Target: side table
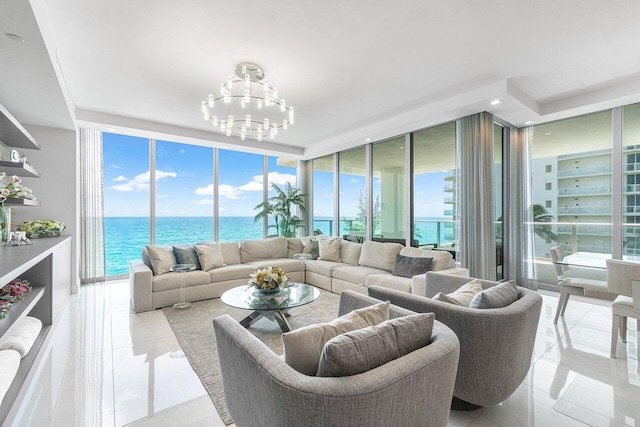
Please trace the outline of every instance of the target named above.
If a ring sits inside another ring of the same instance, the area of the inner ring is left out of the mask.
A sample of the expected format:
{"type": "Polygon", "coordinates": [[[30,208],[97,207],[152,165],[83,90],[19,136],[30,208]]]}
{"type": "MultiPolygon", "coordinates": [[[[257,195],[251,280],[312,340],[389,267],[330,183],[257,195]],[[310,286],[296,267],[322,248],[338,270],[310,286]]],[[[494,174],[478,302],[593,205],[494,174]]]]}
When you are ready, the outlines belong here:
{"type": "Polygon", "coordinates": [[[190,307],[191,303],[185,301],[185,289],[186,281],[184,275],[186,272],[195,270],[196,267],[195,264],[175,264],[170,267],[171,272],[180,272],[180,298],[181,302],[175,303],[173,306],[174,309],[185,309],[190,307]]]}

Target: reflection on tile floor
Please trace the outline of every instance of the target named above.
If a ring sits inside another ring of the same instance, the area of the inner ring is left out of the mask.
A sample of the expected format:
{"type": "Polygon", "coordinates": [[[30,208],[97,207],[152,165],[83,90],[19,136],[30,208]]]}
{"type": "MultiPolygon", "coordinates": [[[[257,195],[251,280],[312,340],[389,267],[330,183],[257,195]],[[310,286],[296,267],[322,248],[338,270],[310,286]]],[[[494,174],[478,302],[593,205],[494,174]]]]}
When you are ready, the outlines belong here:
{"type": "MultiPolygon", "coordinates": [[[[23,426],[121,426],[125,425],[156,426],[224,426],[198,378],[192,370],[162,312],[157,311],[135,315],[129,312],[129,289],[126,281],[81,286],[80,294],[72,296],[52,336],[44,357],[20,406],[14,425],[23,426]]],[[[557,294],[542,291],[544,302],[530,371],[524,382],[509,399],[499,405],[468,412],[451,412],[450,426],[603,426],[640,426],[640,372],[638,343],[640,336],[635,321],[629,320],[628,344],[618,343],[617,359],[609,359],[611,312],[606,302],[572,297],[563,320],[553,326],[557,294]]]]}

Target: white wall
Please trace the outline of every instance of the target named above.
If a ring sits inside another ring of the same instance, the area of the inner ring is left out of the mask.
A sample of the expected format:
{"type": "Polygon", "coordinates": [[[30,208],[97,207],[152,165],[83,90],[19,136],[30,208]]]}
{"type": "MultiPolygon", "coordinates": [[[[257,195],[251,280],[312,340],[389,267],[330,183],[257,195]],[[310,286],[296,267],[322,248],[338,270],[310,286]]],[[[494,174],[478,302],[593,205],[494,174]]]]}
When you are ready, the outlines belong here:
{"type": "Polygon", "coordinates": [[[73,131],[27,125],[25,127],[41,146],[41,150],[19,150],[27,155],[27,160],[40,174],[41,178],[24,178],[22,184],[32,189],[34,194],[41,203],[41,207],[23,207],[12,209],[13,223],[18,224],[24,221],[38,219],[52,219],[64,222],[68,226],[62,234],[73,236],[72,253],[72,292],[76,293],[80,282],[79,275],[79,214],[78,196],[79,188],[77,179],[78,159],[78,133],[73,131]]]}

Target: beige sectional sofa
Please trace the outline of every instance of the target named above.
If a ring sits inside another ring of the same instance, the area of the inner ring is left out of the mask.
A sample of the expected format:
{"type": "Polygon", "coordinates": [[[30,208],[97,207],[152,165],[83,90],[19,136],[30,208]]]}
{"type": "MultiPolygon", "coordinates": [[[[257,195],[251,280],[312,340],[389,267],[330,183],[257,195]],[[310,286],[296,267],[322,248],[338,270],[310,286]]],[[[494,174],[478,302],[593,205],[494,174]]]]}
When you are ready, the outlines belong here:
{"type": "MultiPolygon", "coordinates": [[[[220,297],[227,290],[247,283],[249,276],[259,268],[271,266],[283,268],[291,281],[304,282],[335,293],[348,289],[367,294],[367,287],[374,285],[424,295],[426,277],[424,273],[409,277],[395,276],[392,272],[397,255],[432,258],[431,270],[461,275],[468,275],[468,269],[456,268],[451,256],[448,252],[406,248],[399,244],[366,241],[362,244],[341,240],[339,255],[332,254],[331,260],[318,259],[310,260],[294,260],[294,254],[308,252],[310,238],[304,239],[279,237],[265,240],[245,240],[240,242],[198,243],[220,249],[225,265],[205,271],[197,270],[184,273],[172,272],[154,275],[154,270],[147,248],[143,249],[142,260],[131,261],[130,275],[131,301],[134,312],[144,312],[171,305],[181,300],[180,285],[184,280],[186,301],[195,301],[220,297]]],[[[337,238],[320,237],[326,239],[341,239],[337,238]]]]}

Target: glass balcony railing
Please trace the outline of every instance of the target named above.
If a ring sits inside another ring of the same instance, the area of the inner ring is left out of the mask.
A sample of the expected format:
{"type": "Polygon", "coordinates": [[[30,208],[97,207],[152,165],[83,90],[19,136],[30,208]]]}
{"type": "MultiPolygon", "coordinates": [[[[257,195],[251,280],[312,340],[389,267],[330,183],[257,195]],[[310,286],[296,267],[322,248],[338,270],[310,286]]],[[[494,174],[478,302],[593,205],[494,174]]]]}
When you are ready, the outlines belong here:
{"type": "Polygon", "coordinates": [[[454,197],[445,197],[444,199],[444,203],[447,204],[455,204],[456,202],[456,198],[454,197]]]}
{"type": "Polygon", "coordinates": [[[624,170],[627,171],[640,171],[640,163],[626,163],[624,166],[624,170]]]}
{"type": "Polygon", "coordinates": [[[447,170],[449,171],[445,171],[443,177],[445,180],[449,180],[449,181],[456,178],[457,173],[456,170],[447,170]]]}
{"type": "Polygon", "coordinates": [[[559,207],[557,211],[559,215],[611,215],[611,210],[612,210],[610,206],[591,207],[585,206],[579,206],[575,207],[559,207]]]}
{"type": "Polygon", "coordinates": [[[600,186],[598,187],[582,187],[560,188],[558,190],[558,196],[571,196],[588,195],[611,194],[612,192],[611,186],[600,186]]]}
{"type": "Polygon", "coordinates": [[[640,184],[627,184],[629,185],[625,185],[625,193],[640,193],[640,184]]]}
{"type": "Polygon", "coordinates": [[[571,235],[576,234],[580,235],[601,236],[611,236],[611,225],[588,225],[573,224],[569,225],[559,225],[557,228],[557,234],[566,234],[571,235]]]}
{"type": "Polygon", "coordinates": [[[612,166],[601,166],[599,167],[589,167],[576,169],[572,169],[558,170],[558,177],[561,178],[582,176],[593,175],[600,175],[611,174],[612,170],[612,166]]]}
{"type": "Polygon", "coordinates": [[[588,157],[600,156],[605,155],[611,155],[611,149],[602,149],[602,150],[583,152],[564,154],[558,156],[559,161],[567,159],[580,158],[580,159],[588,157]]]}
{"type": "Polygon", "coordinates": [[[455,191],[456,187],[456,185],[454,184],[446,184],[444,187],[444,191],[448,192],[455,191]]]}
{"type": "Polygon", "coordinates": [[[444,210],[444,215],[447,216],[454,216],[455,214],[455,210],[453,209],[446,209],[448,210],[444,210]]]}

